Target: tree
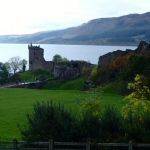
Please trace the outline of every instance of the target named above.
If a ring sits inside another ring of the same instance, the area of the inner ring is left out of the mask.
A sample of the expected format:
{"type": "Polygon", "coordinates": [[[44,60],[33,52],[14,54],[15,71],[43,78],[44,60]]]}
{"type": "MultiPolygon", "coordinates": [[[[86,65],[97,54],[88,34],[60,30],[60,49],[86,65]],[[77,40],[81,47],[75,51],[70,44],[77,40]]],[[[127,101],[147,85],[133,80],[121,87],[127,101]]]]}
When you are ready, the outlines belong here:
{"type": "Polygon", "coordinates": [[[85,86],[89,86],[87,87],[88,89],[88,93],[87,97],[83,98],[79,96],[78,95],[75,99],[79,105],[80,109],[79,107],[81,113],[80,113],[82,117],[82,114],[86,113],[84,112],[88,113],[93,116],[99,116],[100,110],[102,105],[102,101],[103,99],[101,95],[102,95],[102,92],[101,87],[94,87],[96,86],[91,83],[89,83],[85,86]]]}
{"type": "Polygon", "coordinates": [[[57,63],[61,62],[65,62],[70,61],[68,59],[64,57],[64,59],[61,55],[57,54],[53,56],[53,61],[56,61],[57,63]]]}
{"type": "Polygon", "coordinates": [[[25,72],[27,63],[27,60],[23,59],[24,60],[21,60],[20,64],[22,68],[22,71],[25,72]]]}
{"type": "Polygon", "coordinates": [[[6,62],[4,63],[8,72],[11,73],[10,63],[8,62],[6,62]]]}
{"type": "Polygon", "coordinates": [[[7,65],[10,67],[7,67],[11,69],[10,70],[14,72],[15,75],[16,71],[20,71],[21,70],[25,71],[26,66],[27,62],[25,59],[21,60],[22,59],[18,56],[14,57],[10,58],[10,59],[7,63],[7,65]]]}
{"type": "Polygon", "coordinates": [[[13,71],[15,75],[16,71],[20,69],[20,61],[21,61],[19,56],[15,56],[17,57],[11,57],[9,61],[10,67],[12,72],[13,71]]]}
{"type": "Polygon", "coordinates": [[[9,73],[6,66],[4,66],[6,65],[0,62],[0,83],[6,83],[8,78],[9,73]]]}
{"type": "Polygon", "coordinates": [[[62,59],[61,55],[57,54],[53,56],[53,61],[58,61],[62,60],[62,59]]]}
{"type": "Polygon", "coordinates": [[[150,91],[148,87],[144,85],[145,77],[141,75],[137,74],[134,79],[134,82],[128,83],[128,89],[132,90],[133,92],[124,98],[130,101],[122,108],[122,113],[125,118],[131,110],[134,118],[136,115],[140,119],[142,113],[146,112],[149,108],[147,104],[148,103],[150,103],[146,98],[145,94],[150,93],[150,91]]]}
{"type": "Polygon", "coordinates": [[[85,81],[89,81],[91,77],[92,68],[88,68],[84,66],[82,69],[82,77],[85,81]]]}

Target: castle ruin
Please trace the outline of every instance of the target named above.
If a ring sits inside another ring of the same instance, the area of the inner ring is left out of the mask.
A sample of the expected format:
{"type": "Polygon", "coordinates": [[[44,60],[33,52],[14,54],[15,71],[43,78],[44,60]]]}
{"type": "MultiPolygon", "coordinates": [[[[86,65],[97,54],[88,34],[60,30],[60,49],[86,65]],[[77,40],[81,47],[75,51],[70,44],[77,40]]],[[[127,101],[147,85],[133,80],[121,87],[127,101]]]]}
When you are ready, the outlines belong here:
{"type": "Polygon", "coordinates": [[[33,46],[32,43],[29,45],[28,44],[29,54],[29,70],[37,69],[41,69],[49,72],[52,73],[54,72],[54,62],[52,61],[45,61],[44,56],[44,49],[42,48],[39,47],[41,46],[33,46]]]}
{"type": "Polygon", "coordinates": [[[63,80],[70,79],[74,79],[81,75],[82,71],[82,69],[86,67],[87,68],[91,67],[91,64],[85,61],[73,61],[73,60],[66,62],[62,64],[57,62],[58,61],[45,61],[44,56],[44,49],[39,46],[33,46],[32,43],[29,46],[28,44],[29,54],[29,70],[40,69],[47,71],[54,75],[55,77],[60,79],[63,80]]]}

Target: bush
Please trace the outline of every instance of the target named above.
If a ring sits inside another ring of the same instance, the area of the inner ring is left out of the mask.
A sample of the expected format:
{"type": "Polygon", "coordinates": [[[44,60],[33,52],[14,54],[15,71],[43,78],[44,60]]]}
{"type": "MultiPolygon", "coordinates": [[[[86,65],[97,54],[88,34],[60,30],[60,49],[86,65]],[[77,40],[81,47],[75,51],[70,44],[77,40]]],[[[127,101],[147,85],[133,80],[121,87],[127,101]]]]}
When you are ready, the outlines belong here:
{"type": "Polygon", "coordinates": [[[92,114],[88,111],[87,111],[83,113],[82,114],[82,119],[80,121],[80,128],[81,140],[85,142],[89,141],[94,142],[98,142],[99,140],[99,129],[100,125],[99,116],[97,115],[92,114]]]}
{"type": "Polygon", "coordinates": [[[141,142],[139,143],[143,142],[143,138],[145,133],[145,130],[143,124],[142,119],[139,119],[139,116],[134,115],[134,111],[133,113],[132,109],[129,109],[128,113],[125,119],[124,120],[123,124],[125,135],[126,141],[133,140],[131,141],[137,142],[141,142]]]}
{"type": "Polygon", "coordinates": [[[22,130],[20,126],[19,126],[23,140],[28,141],[49,141],[49,139],[53,139],[55,141],[74,141],[77,139],[76,136],[79,133],[76,131],[77,127],[77,122],[74,116],[69,112],[65,110],[63,106],[58,106],[50,101],[51,102],[43,103],[45,102],[41,103],[37,102],[34,106],[34,110],[32,114],[27,114],[28,124],[29,125],[22,130]]]}
{"type": "Polygon", "coordinates": [[[116,141],[121,140],[121,136],[123,136],[120,134],[124,133],[121,131],[123,131],[122,124],[122,118],[118,111],[113,107],[115,106],[108,106],[110,105],[106,106],[103,112],[101,113],[100,118],[100,122],[101,136],[102,134],[101,138],[102,142],[118,142],[116,141]]]}
{"type": "Polygon", "coordinates": [[[15,73],[15,74],[11,76],[8,80],[8,82],[16,82],[16,83],[21,81],[21,79],[19,73],[15,73]]]}

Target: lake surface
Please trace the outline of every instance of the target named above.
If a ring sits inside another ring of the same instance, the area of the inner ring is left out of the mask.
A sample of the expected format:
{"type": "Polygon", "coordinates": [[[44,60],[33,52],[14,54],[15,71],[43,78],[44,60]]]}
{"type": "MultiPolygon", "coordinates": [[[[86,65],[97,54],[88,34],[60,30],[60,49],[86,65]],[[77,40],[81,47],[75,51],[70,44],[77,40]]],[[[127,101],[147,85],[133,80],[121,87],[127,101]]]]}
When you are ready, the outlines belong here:
{"type": "MultiPolygon", "coordinates": [[[[44,49],[44,56],[45,60],[50,61],[51,61],[54,55],[57,54],[62,55],[60,56],[65,57],[70,60],[83,60],[88,61],[93,64],[98,64],[99,57],[109,52],[115,51],[118,50],[123,50],[130,49],[134,50],[138,47],[136,46],[109,46],[91,45],[66,45],[44,44],[40,44],[40,47],[44,49]]],[[[27,61],[29,60],[28,55],[29,55],[28,48],[28,44],[0,44],[0,62],[7,62],[11,57],[15,57],[18,56],[22,59],[26,59],[27,61]]],[[[37,44],[33,44],[33,46],[38,46],[37,44]]]]}

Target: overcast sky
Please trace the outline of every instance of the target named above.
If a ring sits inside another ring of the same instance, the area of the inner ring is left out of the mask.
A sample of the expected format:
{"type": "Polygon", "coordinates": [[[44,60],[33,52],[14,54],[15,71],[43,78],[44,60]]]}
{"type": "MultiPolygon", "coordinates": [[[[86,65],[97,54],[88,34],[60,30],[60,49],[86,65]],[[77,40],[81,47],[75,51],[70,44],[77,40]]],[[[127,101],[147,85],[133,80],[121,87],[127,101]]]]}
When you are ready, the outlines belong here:
{"type": "Polygon", "coordinates": [[[137,13],[142,14],[150,11],[150,0],[0,0],[0,35],[9,34],[23,34],[34,33],[39,31],[52,30],[63,29],[69,27],[77,26],[87,22],[90,20],[98,18],[116,17],[133,13],[137,13]]]}

